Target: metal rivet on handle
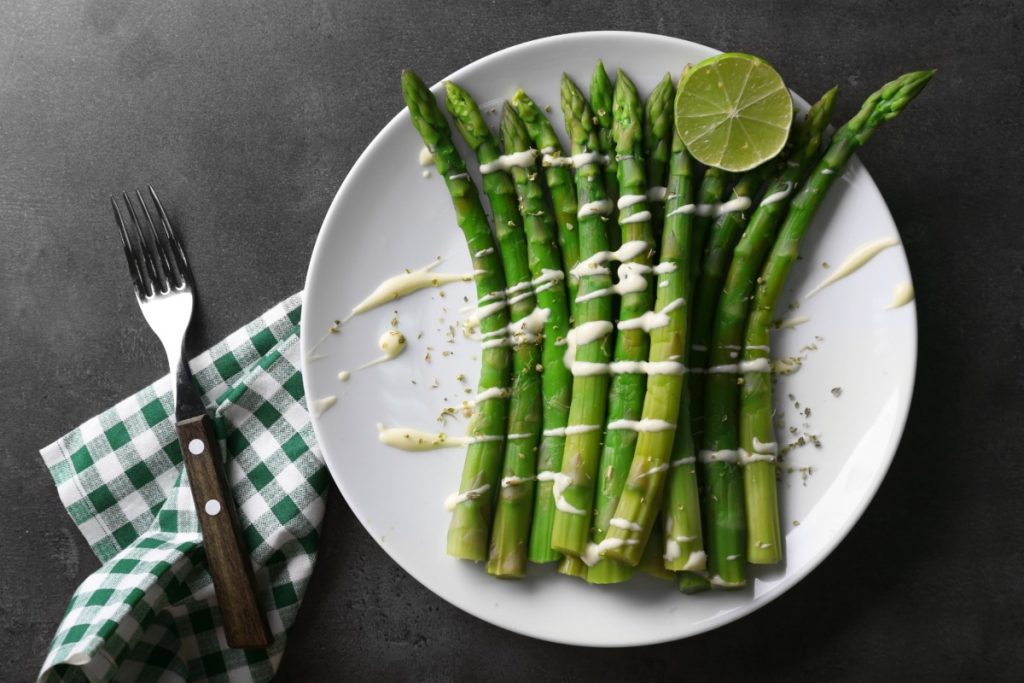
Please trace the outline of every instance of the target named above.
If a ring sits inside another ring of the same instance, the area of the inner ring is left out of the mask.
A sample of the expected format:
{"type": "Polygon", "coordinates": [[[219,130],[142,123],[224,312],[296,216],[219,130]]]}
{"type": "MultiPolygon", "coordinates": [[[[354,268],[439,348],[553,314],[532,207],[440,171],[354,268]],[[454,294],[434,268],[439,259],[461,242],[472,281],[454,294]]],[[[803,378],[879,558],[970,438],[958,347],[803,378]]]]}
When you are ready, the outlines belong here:
{"type": "Polygon", "coordinates": [[[210,516],[215,516],[220,513],[222,508],[220,503],[217,499],[212,499],[207,501],[204,507],[205,512],[210,516]]]}
{"type": "Polygon", "coordinates": [[[195,455],[198,455],[204,452],[205,447],[203,441],[199,439],[192,439],[188,444],[188,448],[190,452],[195,455]]]}

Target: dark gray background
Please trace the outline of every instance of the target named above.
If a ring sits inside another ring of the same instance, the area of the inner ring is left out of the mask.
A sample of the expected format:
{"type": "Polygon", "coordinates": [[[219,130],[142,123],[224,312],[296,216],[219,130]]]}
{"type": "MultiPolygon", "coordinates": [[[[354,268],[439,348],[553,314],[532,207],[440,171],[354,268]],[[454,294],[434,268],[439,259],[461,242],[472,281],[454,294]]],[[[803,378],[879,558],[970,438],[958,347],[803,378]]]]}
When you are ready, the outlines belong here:
{"type": "Polygon", "coordinates": [[[529,39],[576,30],[617,28],[672,34],[722,49],[753,52],[771,60],[794,90],[809,96],[840,84],[837,119],[846,118],[873,87],[906,70],[938,66],[939,76],[904,118],[878,135],[862,156],[888,201],[905,241],[918,290],[921,332],[918,382],[906,436],[884,486],[849,538],[797,588],[751,617],[688,641],[641,649],[597,651],[556,646],[512,635],[462,613],[428,592],[389,560],[332,489],[320,563],[282,664],[281,680],[542,678],[576,680],[672,675],[728,679],[751,676],[775,679],[1014,678],[1022,669],[1022,444],[1021,288],[1024,253],[1020,232],[1023,11],[1015,2],[634,2],[592,3],[574,10],[552,2],[233,2],[98,0],[4,0],[0,5],[0,294],[2,405],[0,433],[0,679],[32,679],[70,594],[97,563],[64,511],[36,451],[42,445],[161,374],[159,349],[131,300],[106,201],[111,192],[151,181],[174,207],[203,287],[198,343],[208,345],[302,286],[311,248],[330,199],[361,150],[400,108],[399,69],[413,66],[430,82],[492,51],[529,39]]]}

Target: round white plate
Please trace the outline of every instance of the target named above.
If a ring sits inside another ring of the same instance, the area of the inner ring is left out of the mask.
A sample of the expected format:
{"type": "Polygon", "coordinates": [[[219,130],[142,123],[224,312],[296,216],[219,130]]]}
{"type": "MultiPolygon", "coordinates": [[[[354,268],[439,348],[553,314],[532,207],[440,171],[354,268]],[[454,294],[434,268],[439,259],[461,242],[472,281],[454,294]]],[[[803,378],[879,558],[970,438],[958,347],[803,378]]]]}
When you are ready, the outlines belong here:
{"type": "MultiPolygon", "coordinates": [[[[461,404],[478,377],[478,344],[456,335],[456,343],[448,343],[448,328],[465,316],[457,311],[475,298],[470,282],[422,291],[357,317],[316,349],[323,357],[309,361],[308,353],[334,320],[342,317],[385,278],[444,256],[439,272],[467,272],[471,263],[445,187],[435,172],[425,179],[417,160],[422,143],[403,110],[376,137],[346,177],[323,222],[307,275],[302,321],[303,373],[309,400],[337,395],[337,403],[313,421],[328,467],[352,510],[376,541],[410,574],[445,600],[495,625],[549,641],[592,646],[640,645],[679,639],[720,626],[752,612],[789,589],[826,557],[855,523],[878,488],[897,447],[909,407],[915,371],[917,314],[913,305],[886,311],[896,285],[911,280],[902,246],[884,251],[862,270],[805,301],[802,296],[833,269],[859,244],[899,234],[871,176],[855,158],[831,192],[813,225],[800,261],[790,277],[792,292],[781,305],[797,302],[807,324],[774,333],[774,356],[807,355],[801,370],[778,380],[775,403],[787,424],[820,435],[821,449],[809,444],[788,454],[787,466],[814,468],[809,477],[797,472],[782,475],[781,494],[787,558],[782,566],[754,569],[746,591],[683,596],[672,584],[641,575],[619,586],[597,587],[556,574],[551,566],[533,568],[522,582],[493,580],[480,566],[450,558],[444,552],[449,515],[441,503],[458,486],[463,449],[410,453],[384,447],[377,439],[376,423],[438,431],[437,415],[446,406],[461,404]],[[395,317],[410,343],[407,352],[394,361],[355,373],[343,384],[336,374],[378,356],[377,340],[395,317]],[[798,416],[789,394],[812,413],[798,416]]],[[[598,57],[611,69],[623,67],[645,95],[664,74],[717,53],[713,49],[677,39],[640,33],[596,32],[551,37],[509,48],[469,65],[450,76],[476,96],[495,127],[502,102],[521,86],[541,105],[550,105],[556,129],[563,129],[558,97],[559,77],[564,70],[585,88],[598,57]]],[[[461,435],[466,421],[460,418],[443,429],[461,435]]],[[[781,442],[793,440],[786,428],[781,430],[781,442]]],[[[872,144],[887,144],[884,130],[872,144]]],[[[399,90],[398,74],[387,86],[399,90]]]]}

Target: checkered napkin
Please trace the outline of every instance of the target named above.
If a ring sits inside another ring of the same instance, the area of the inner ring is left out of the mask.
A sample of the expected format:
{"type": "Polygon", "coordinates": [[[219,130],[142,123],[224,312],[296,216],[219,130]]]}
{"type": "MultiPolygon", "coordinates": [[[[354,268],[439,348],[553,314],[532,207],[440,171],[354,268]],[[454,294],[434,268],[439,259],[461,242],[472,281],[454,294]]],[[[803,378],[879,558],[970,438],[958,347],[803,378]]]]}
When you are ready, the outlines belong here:
{"type": "Polygon", "coordinates": [[[284,649],[286,629],[293,623],[316,559],[328,483],[304,399],[297,325],[301,298],[296,294],[192,361],[191,368],[214,419],[245,538],[254,563],[258,595],[275,638],[270,649],[233,650],[227,646],[173,421],[172,377],[167,376],[92,419],[40,452],[67,510],[103,564],[76,591],[53,640],[39,677],[40,681],[190,681],[203,680],[262,681],[272,679],[284,649]]]}

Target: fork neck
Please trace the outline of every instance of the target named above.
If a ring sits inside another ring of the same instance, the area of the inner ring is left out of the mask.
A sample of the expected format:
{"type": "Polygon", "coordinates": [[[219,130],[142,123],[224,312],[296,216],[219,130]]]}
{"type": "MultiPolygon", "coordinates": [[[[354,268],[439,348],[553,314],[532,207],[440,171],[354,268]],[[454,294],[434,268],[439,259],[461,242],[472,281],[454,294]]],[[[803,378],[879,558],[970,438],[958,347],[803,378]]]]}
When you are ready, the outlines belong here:
{"type": "Polygon", "coordinates": [[[187,361],[182,358],[181,348],[173,355],[168,349],[168,359],[171,368],[175,368],[175,385],[174,389],[175,415],[178,421],[195,417],[206,413],[205,407],[195,386],[192,374],[187,361]]]}

